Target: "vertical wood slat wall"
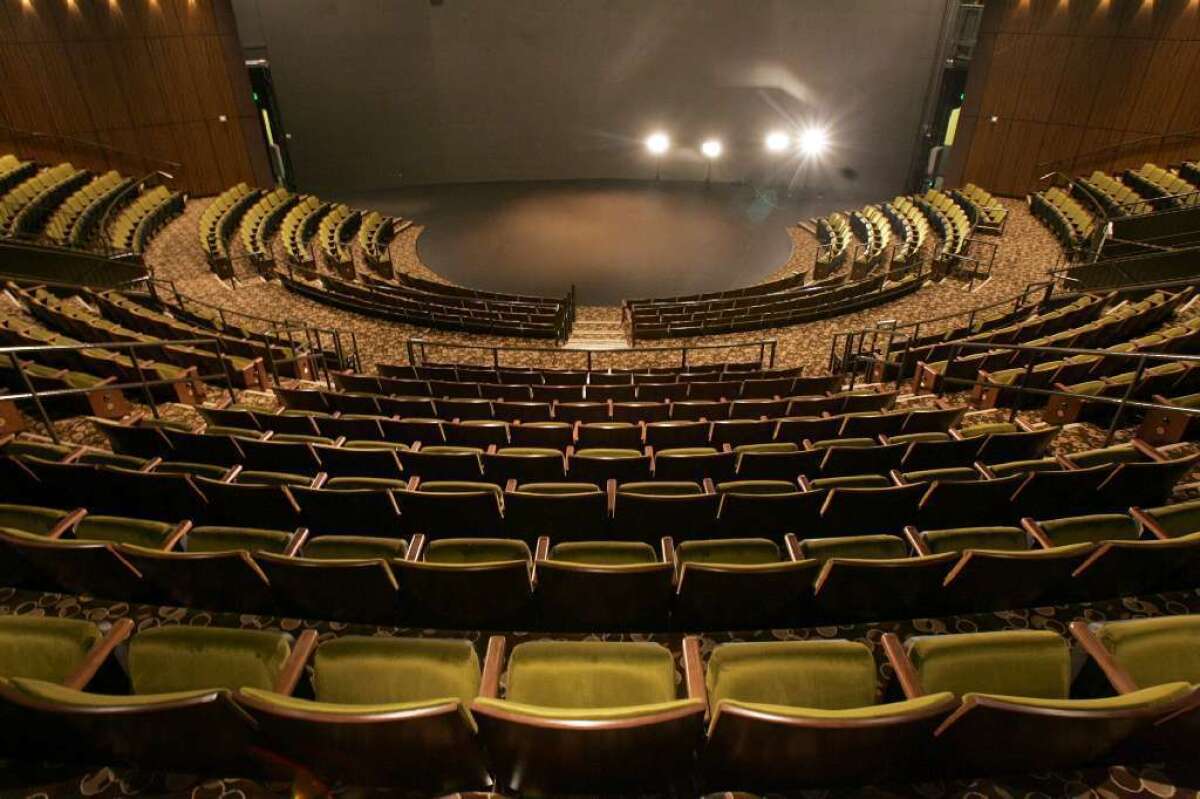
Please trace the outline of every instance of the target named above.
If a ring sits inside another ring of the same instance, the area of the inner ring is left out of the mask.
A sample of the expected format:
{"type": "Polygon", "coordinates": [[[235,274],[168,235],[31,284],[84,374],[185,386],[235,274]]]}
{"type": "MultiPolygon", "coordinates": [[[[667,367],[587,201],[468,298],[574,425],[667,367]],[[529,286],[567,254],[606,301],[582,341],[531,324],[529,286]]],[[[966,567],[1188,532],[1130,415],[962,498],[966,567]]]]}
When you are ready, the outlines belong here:
{"type": "Polygon", "coordinates": [[[239,181],[268,187],[272,182],[266,151],[239,44],[230,0],[0,0],[0,152],[16,151],[45,162],[66,161],[93,170],[115,169],[134,177],[159,168],[176,176],[171,186],[198,195],[214,194],[239,181]],[[100,142],[130,155],[75,142],[64,137],[100,142]],[[46,134],[38,137],[15,134],[4,126],[46,134]]]}
{"type": "Polygon", "coordinates": [[[1166,135],[1200,128],[1200,0],[985,0],[984,17],[956,137],[947,167],[946,180],[952,186],[971,181],[1003,195],[1019,196],[1040,187],[1038,177],[1055,169],[1083,175],[1095,170],[1118,171],[1151,161],[1163,164],[1200,156],[1200,139],[1166,135]]]}

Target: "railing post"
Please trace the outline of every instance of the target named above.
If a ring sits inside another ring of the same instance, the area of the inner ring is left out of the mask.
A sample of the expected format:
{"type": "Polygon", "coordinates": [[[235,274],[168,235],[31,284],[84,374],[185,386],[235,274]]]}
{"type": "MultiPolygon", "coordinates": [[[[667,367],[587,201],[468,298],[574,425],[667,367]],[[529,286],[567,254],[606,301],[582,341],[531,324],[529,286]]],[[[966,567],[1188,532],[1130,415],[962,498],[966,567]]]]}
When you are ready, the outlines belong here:
{"type": "Polygon", "coordinates": [[[16,367],[25,390],[31,395],[38,413],[47,429],[51,438],[55,444],[61,443],[56,430],[36,390],[24,369],[20,359],[17,353],[10,353],[9,356],[16,367]]]}
{"type": "Polygon", "coordinates": [[[1145,367],[1146,358],[1144,354],[1138,358],[1138,365],[1133,380],[1128,384],[1119,404],[1107,429],[1104,446],[1110,446],[1120,419],[1124,412],[1127,403],[1136,387],[1140,383],[1145,367]]]}
{"type": "Polygon", "coordinates": [[[681,367],[685,372],[688,367],[688,346],[681,347],[681,367]]]}
{"type": "Polygon", "coordinates": [[[326,356],[324,347],[321,338],[321,328],[312,328],[316,341],[316,348],[321,354],[321,359],[324,366],[324,374],[327,387],[332,392],[333,386],[329,371],[328,360],[326,356]]]}
{"type": "Polygon", "coordinates": [[[416,367],[413,341],[411,338],[406,340],[406,347],[408,362],[411,367],[416,367]]]}
{"type": "Polygon", "coordinates": [[[588,350],[586,353],[586,367],[589,374],[592,370],[593,366],[592,351],[588,350]]]}
{"type": "Polygon", "coordinates": [[[226,383],[226,387],[230,397],[231,403],[237,403],[237,398],[232,377],[232,371],[230,366],[225,357],[223,346],[219,337],[215,339],[219,356],[225,375],[226,383]]]}
{"type": "MultiPolygon", "coordinates": [[[[262,336],[265,348],[264,354],[275,386],[281,386],[277,368],[272,351],[272,345],[265,331],[260,334],[262,336]]],[[[297,371],[299,370],[298,363],[298,359],[294,357],[293,362],[297,371]]],[[[293,350],[291,355],[296,356],[293,350]]]]}
{"type": "Polygon", "coordinates": [[[1035,363],[1034,359],[1030,358],[1027,363],[1025,370],[1023,374],[1017,397],[1015,401],[1008,420],[1011,424],[1016,421],[1019,408],[1023,406],[1026,387],[1035,363]]]}
{"type": "Polygon", "coordinates": [[[938,390],[935,392],[938,397],[944,396],[952,368],[956,359],[962,350],[961,344],[953,349],[949,358],[948,358],[943,377],[938,383],[938,390]]]}
{"type": "Polygon", "coordinates": [[[777,339],[771,339],[771,351],[769,367],[774,369],[776,362],[777,339]]]}
{"type": "Polygon", "coordinates": [[[142,389],[147,402],[150,405],[152,414],[155,419],[159,419],[160,417],[156,402],[146,382],[146,378],[142,371],[137,355],[137,344],[128,347],[135,372],[141,384],[142,389]]]}
{"type": "Polygon", "coordinates": [[[499,371],[499,347],[493,346],[491,350],[493,365],[493,369],[499,371]]]}
{"type": "Polygon", "coordinates": [[[354,355],[354,366],[356,372],[363,372],[358,345],[357,342],[356,331],[350,330],[352,348],[354,355]]]}

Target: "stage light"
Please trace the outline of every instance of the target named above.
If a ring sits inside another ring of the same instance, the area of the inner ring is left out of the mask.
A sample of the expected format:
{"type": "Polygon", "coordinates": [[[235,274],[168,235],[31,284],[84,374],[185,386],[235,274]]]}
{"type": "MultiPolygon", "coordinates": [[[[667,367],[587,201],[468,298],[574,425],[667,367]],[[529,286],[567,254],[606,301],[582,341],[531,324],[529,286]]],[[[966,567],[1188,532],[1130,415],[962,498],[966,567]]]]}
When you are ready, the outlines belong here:
{"type": "Polygon", "coordinates": [[[799,145],[802,154],[808,157],[817,157],[825,153],[829,145],[828,133],[824,129],[813,127],[805,130],[800,136],[799,145]]]}
{"type": "Polygon", "coordinates": [[[645,141],[645,145],[648,151],[654,155],[662,155],[666,153],[670,147],[670,138],[666,133],[660,132],[655,132],[648,136],[645,141]]]}
{"type": "Polygon", "coordinates": [[[719,140],[713,139],[708,139],[703,142],[701,146],[702,154],[709,159],[716,159],[722,154],[723,148],[722,144],[719,140]]]}
{"type": "Polygon", "coordinates": [[[782,131],[770,131],[765,138],[765,145],[767,150],[773,152],[781,152],[788,148],[791,140],[788,134],[782,131]]]}

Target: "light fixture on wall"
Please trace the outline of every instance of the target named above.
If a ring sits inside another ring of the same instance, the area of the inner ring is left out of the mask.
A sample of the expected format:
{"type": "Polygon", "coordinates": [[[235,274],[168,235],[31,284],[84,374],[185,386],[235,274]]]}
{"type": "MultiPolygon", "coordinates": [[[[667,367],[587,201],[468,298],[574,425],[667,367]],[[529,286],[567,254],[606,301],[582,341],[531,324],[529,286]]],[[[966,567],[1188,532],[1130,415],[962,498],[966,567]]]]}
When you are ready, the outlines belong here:
{"type": "Polygon", "coordinates": [[[656,166],[655,181],[659,180],[661,175],[661,158],[670,148],[670,137],[665,132],[657,131],[646,137],[645,142],[645,147],[650,154],[655,157],[656,166]]]}
{"type": "Polygon", "coordinates": [[[818,158],[826,152],[829,146],[829,135],[825,129],[817,127],[809,127],[802,132],[799,138],[799,148],[802,155],[809,158],[818,158]]]}
{"type": "Polygon", "coordinates": [[[701,147],[701,151],[707,160],[706,168],[705,186],[709,185],[711,178],[713,161],[720,157],[723,151],[723,146],[720,140],[713,138],[702,141],[701,147]]]}
{"type": "Polygon", "coordinates": [[[768,133],[764,139],[764,143],[767,150],[774,153],[778,153],[782,152],[788,148],[791,142],[791,137],[783,131],[776,130],[768,133]]]}

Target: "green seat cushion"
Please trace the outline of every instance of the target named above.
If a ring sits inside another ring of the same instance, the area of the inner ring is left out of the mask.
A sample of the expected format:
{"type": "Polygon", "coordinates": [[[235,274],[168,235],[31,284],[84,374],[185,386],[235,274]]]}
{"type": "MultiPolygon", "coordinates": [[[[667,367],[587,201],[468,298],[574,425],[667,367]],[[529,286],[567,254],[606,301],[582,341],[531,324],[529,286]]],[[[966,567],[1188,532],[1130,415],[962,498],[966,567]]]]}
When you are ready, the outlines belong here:
{"type": "Polygon", "coordinates": [[[888,440],[890,444],[913,443],[922,443],[943,442],[950,441],[951,437],[947,433],[933,432],[921,432],[917,433],[902,434],[895,436],[890,436],[888,440]]]}
{"type": "Polygon", "coordinates": [[[1088,542],[1095,542],[1114,540],[1136,540],[1141,536],[1136,522],[1129,517],[1122,514],[1096,514],[1043,521],[1039,524],[1055,547],[1088,542]]]}
{"type": "Polygon", "coordinates": [[[619,721],[654,716],[679,710],[691,708],[699,711],[703,709],[703,705],[699,700],[683,699],[654,703],[593,708],[589,707],[562,707],[531,704],[507,700],[481,698],[474,701],[476,707],[491,708],[507,714],[515,714],[533,718],[563,721],[619,721]]]}
{"type": "Polygon", "coordinates": [[[424,552],[424,560],[431,563],[454,564],[471,564],[510,561],[532,561],[532,556],[528,546],[524,541],[509,539],[483,538],[453,538],[431,541],[424,552]]]}
{"type": "Polygon", "coordinates": [[[268,552],[282,554],[286,549],[292,535],[288,532],[260,529],[212,526],[196,527],[189,531],[185,539],[185,547],[187,552],[215,552],[241,550],[252,552],[268,552]]]}
{"type": "Polygon", "coordinates": [[[883,488],[893,485],[889,479],[881,475],[852,475],[836,477],[820,478],[810,482],[810,486],[814,489],[849,488],[883,488]]]}
{"type": "Polygon", "coordinates": [[[274,435],[267,443],[308,443],[328,446],[334,443],[333,439],[327,437],[321,436],[298,434],[285,434],[274,435]]]}
{"type": "Polygon", "coordinates": [[[67,516],[67,512],[34,506],[7,504],[0,504],[0,528],[7,528],[20,530],[25,532],[40,535],[47,535],[61,520],[67,516]]]}
{"type": "Polygon", "coordinates": [[[291,473],[251,470],[247,470],[239,473],[236,479],[237,484],[250,485],[265,485],[309,487],[312,483],[314,478],[291,473]]]}
{"type": "Polygon", "coordinates": [[[133,470],[140,470],[150,461],[140,457],[125,455],[99,450],[84,452],[76,461],[81,464],[115,466],[133,470]]]}
{"type": "Polygon", "coordinates": [[[1017,432],[1018,428],[1015,424],[1007,422],[994,422],[992,423],[983,423],[960,428],[958,432],[962,437],[967,438],[993,434],[1017,432]]]}
{"type": "Polygon", "coordinates": [[[104,516],[87,516],[78,523],[75,530],[75,537],[80,540],[103,541],[136,545],[152,549],[160,549],[175,528],[172,524],[134,519],[104,516]]]}
{"type": "Polygon", "coordinates": [[[361,477],[338,477],[329,479],[322,487],[331,490],[361,490],[365,489],[394,490],[404,489],[407,485],[405,481],[396,479],[361,477]]]}
{"type": "Polygon", "coordinates": [[[795,443],[787,442],[775,442],[771,443],[744,444],[734,447],[734,452],[739,455],[750,454],[772,454],[793,453],[799,451],[799,447],[795,443]]]}
{"type": "Polygon", "coordinates": [[[655,563],[659,561],[658,554],[651,545],[639,542],[605,541],[561,542],[551,547],[549,554],[550,560],[589,565],[629,565],[655,563]]]}
{"type": "Polygon", "coordinates": [[[1062,469],[1061,465],[1053,458],[1038,459],[1015,461],[987,466],[989,470],[997,477],[1018,473],[1025,473],[1037,471],[1058,471],[1062,469]]]}
{"type": "Polygon", "coordinates": [[[28,615],[0,615],[0,678],[20,677],[62,683],[82,664],[91,648],[101,639],[101,633],[94,623],[80,620],[28,615]]]}
{"type": "MultiPolygon", "coordinates": [[[[1193,500],[1172,505],[1146,509],[1146,513],[1152,517],[1164,531],[1173,537],[1179,537],[1200,531],[1200,500],[1193,500]]],[[[0,526],[12,526],[6,524],[0,515],[0,526]]]]}
{"type": "Polygon", "coordinates": [[[610,448],[585,448],[576,451],[573,457],[580,457],[598,459],[633,459],[645,457],[644,452],[634,449],[610,448]]]}
{"type": "Polygon", "coordinates": [[[1022,630],[981,633],[972,633],[914,637],[907,641],[909,653],[925,691],[949,691],[960,696],[973,692],[1047,699],[1064,699],[1068,697],[1071,677],[1070,651],[1066,641],[1055,632],[1022,630]]]}
{"type": "Polygon", "coordinates": [[[13,678],[9,684],[30,697],[56,705],[73,706],[83,708],[108,707],[146,707],[194,699],[210,694],[213,689],[201,689],[165,692],[141,695],[102,694],[75,690],[52,683],[34,679],[13,678]]]}
{"type": "Polygon", "coordinates": [[[842,640],[821,641],[787,641],[723,644],[714,648],[708,662],[705,677],[711,706],[726,700],[829,710],[855,708],[874,705],[877,697],[876,664],[870,651],[864,644],[842,640]]]}
{"type": "Polygon", "coordinates": [[[748,565],[780,562],[781,558],[778,545],[765,538],[698,540],[681,542],[675,550],[678,563],[719,564],[735,564],[748,565]]]}
{"type": "Polygon", "coordinates": [[[597,485],[592,483],[526,483],[518,485],[518,491],[524,493],[553,496],[584,494],[598,494],[603,493],[597,485]]]}
{"type": "Polygon", "coordinates": [[[511,457],[562,457],[562,452],[556,449],[540,447],[505,447],[498,450],[496,454],[511,457]]]}
{"type": "MultiPolygon", "coordinates": [[[[714,705],[716,714],[727,708],[739,708],[754,712],[803,720],[824,721],[863,721],[880,720],[920,713],[948,703],[954,698],[948,691],[926,695],[910,700],[839,709],[825,709],[741,701],[733,699],[724,699],[714,705]]],[[[717,716],[714,716],[710,730],[715,726],[717,716]]]]}
{"type": "Polygon", "coordinates": [[[1194,685],[1200,685],[1200,615],[1181,615],[1103,623],[1093,626],[1096,635],[1116,660],[1130,675],[1138,686],[1146,687],[1177,681],[1185,681],[1194,685]]]}
{"type": "Polygon", "coordinates": [[[862,437],[860,438],[840,438],[819,440],[811,443],[811,449],[825,449],[831,447],[843,447],[860,448],[877,446],[879,442],[871,438],[862,437]]]}
{"type": "Polygon", "coordinates": [[[306,542],[303,548],[303,557],[321,560],[371,559],[400,560],[404,558],[409,543],[403,539],[334,535],[317,537],[306,542]]]}
{"type": "Polygon", "coordinates": [[[943,468],[923,470],[903,473],[903,478],[908,482],[912,483],[935,480],[945,482],[969,481],[982,479],[981,474],[974,469],[967,467],[949,467],[943,468]]]}
{"type": "Polygon", "coordinates": [[[1015,705],[1032,708],[1052,710],[1079,711],[1107,711],[1136,710],[1172,702],[1181,699],[1190,693],[1192,686],[1185,682],[1171,682],[1120,695],[1091,699],[1050,698],[1030,697],[1019,695],[999,695],[991,693],[969,692],[963,696],[964,700],[969,698],[982,697],[999,700],[1015,705]]]}
{"type": "Polygon", "coordinates": [[[405,451],[409,450],[409,445],[396,442],[368,440],[352,440],[344,442],[343,449],[374,450],[398,450],[405,451]]]}
{"type": "Polygon", "coordinates": [[[150,694],[220,688],[234,690],[243,686],[271,689],[290,654],[291,636],[281,632],[186,626],[165,626],[142,631],[133,637],[129,649],[129,672],[134,694],[150,694]]]}
{"type": "MultiPolygon", "coordinates": [[[[433,699],[402,702],[357,703],[324,702],[289,696],[266,690],[247,688],[242,691],[245,695],[274,706],[284,712],[307,713],[349,717],[374,716],[408,712],[441,705],[450,700],[459,701],[453,697],[438,697],[433,699]]],[[[459,712],[467,725],[474,731],[475,724],[464,704],[460,702],[459,712]]]]}
{"type": "Polygon", "coordinates": [[[704,494],[703,488],[697,483],[685,481],[640,481],[621,484],[618,488],[618,494],[648,496],[686,496],[704,494]]]}
{"type": "Polygon", "coordinates": [[[208,477],[212,479],[221,479],[229,470],[225,467],[208,464],[193,463],[180,461],[164,461],[153,470],[157,473],[181,474],[208,477]]]}
{"type": "Polygon", "coordinates": [[[1169,404],[1187,408],[1196,408],[1200,407],[1200,393],[1171,398],[1169,404]]]}
{"type": "Polygon", "coordinates": [[[451,698],[467,703],[478,694],[480,673],[478,657],[470,641],[432,638],[359,636],[352,635],[340,637],[322,644],[314,655],[313,684],[315,698],[321,702],[364,705],[426,701],[451,698]]]}
{"type": "Polygon", "coordinates": [[[422,447],[419,453],[432,454],[463,455],[470,454],[481,455],[483,450],[476,447],[448,445],[432,445],[422,447]]]}
{"type": "Polygon", "coordinates": [[[542,707],[566,709],[599,709],[670,703],[676,701],[676,678],[674,657],[660,644],[640,642],[576,641],[533,641],[519,644],[513,648],[509,661],[506,699],[513,702],[542,707]]]}
{"type": "Polygon", "coordinates": [[[721,493],[728,493],[762,495],[776,495],[797,493],[799,489],[797,484],[783,480],[743,480],[739,481],[730,481],[719,483],[716,489],[721,493]]]}
{"type": "Polygon", "coordinates": [[[1149,459],[1132,445],[1118,445],[1109,447],[1071,454],[1069,457],[1072,462],[1081,467],[1087,467],[1113,463],[1143,462],[1149,459]]]}
{"type": "Polygon", "coordinates": [[[968,549],[981,550],[1028,551],[1027,536],[1023,530],[1013,527],[972,527],[926,531],[922,533],[922,538],[932,554],[940,554],[948,552],[961,552],[968,549]]]}
{"type": "Polygon", "coordinates": [[[674,457],[678,458],[700,457],[718,454],[718,449],[711,447],[681,447],[679,448],[669,448],[657,451],[654,457],[659,458],[665,457],[670,458],[674,457]]]}
{"type": "MultiPolygon", "coordinates": [[[[262,433],[256,430],[224,426],[220,426],[208,425],[203,434],[211,436],[229,436],[257,441],[261,440],[262,433]]],[[[148,420],[143,420],[141,424],[148,424],[148,420]]]]}
{"type": "Polygon", "coordinates": [[[498,500],[501,494],[501,489],[496,484],[468,481],[448,481],[436,481],[424,482],[419,485],[419,491],[427,493],[441,493],[445,494],[468,493],[482,493],[493,494],[498,500]]]}
{"type": "Polygon", "coordinates": [[[805,557],[823,562],[833,558],[854,559],[881,559],[902,558],[908,556],[908,550],[904,541],[897,536],[887,535],[856,536],[807,539],[800,542],[800,549],[805,557]]]}
{"type": "Polygon", "coordinates": [[[60,461],[77,448],[73,446],[17,438],[6,445],[0,450],[2,454],[15,457],[22,456],[33,456],[54,462],[60,461]]]}

